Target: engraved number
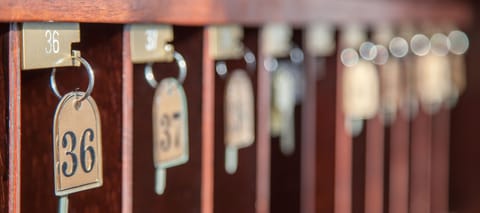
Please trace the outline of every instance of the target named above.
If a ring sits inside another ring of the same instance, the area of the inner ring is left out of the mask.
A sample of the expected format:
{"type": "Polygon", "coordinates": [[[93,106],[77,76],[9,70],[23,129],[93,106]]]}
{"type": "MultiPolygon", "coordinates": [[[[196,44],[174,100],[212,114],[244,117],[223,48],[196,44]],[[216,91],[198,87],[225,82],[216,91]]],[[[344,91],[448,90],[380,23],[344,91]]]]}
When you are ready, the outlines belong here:
{"type": "Polygon", "coordinates": [[[68,144],[68,138],[70,138],[71,144],[70,148],[66,153],[67,156],[68,154],[71,158],[71,172],[68,172],[68,166],[67,162],[63,162],[62,165],[62,172],[64,176],[69,177],[73,176],[75,174],[77,167],[77,157],[75,153],[73,152],[75,148],[76,144],[76,138],[74,133],[70,131],[69,131],[65,133],[62,140],[62,148],[67,148],[68,144]]]}
{"type": "MultiPolygon", "coordinates": [[[[92,142],[94,139],[94,131],[88,127],[82,134],[80,148],[80,162],[82,169],[85,173],[89,173],[93,169],[95,162],[95,149],[91,146],[86,146],[86,140],[92,142]],[[90,160],[88,162],[86,156],[87,152],[90,156],[90,160]]],[[[78,162],[78,158],[75,153],[76,143],[76,137],[75,133],[71,131],[67,131],[63,136],[62,141],[62,148],[68,148],[70,140],[70,149],[66,150],[66,155],[70,156],[71,160],[70,163],[66,162],[66,161],[62,163],[62,172],[64,176],[69,177],[73,176],[77,170],[78,162]],[[69,173],[68,170],[69,166],[71,168],[69,173]]]]}
{"type": "MultiPolygon", "coordinates": [[[[160,141],[160,148],[164,151],[168,151],[171,147],[172,142],[171,125],[172,120],[177,120],[180,118],[180,114],[181,113],[178,112],[174,113],[170,116],[166,114],[163,115],[160,120],[160,125],[163,130],[163,135],[164,135],[160,141]]],[[[178,147],[180,146],[180,141],[178,128],[175,135],[175,146],[178,147]]]]}
{"type": "Polygon", "coordinates": [[[45,33],[45,38],[47,39],[48,47],[45,47],[45,50],[46,54],[59,53],[60,49],[58,37],[59,37],[59,32],[55,30],[46,30],[45,33]]]}
{"type": "Polygon", "coordinates": [[[152,51],[156,49],[157,49],[158,43],[157,44],[158,38],[158,31],[153,29],[147,29],[145,32],[146,40],[145,49],[148,51],[152,51]]]}

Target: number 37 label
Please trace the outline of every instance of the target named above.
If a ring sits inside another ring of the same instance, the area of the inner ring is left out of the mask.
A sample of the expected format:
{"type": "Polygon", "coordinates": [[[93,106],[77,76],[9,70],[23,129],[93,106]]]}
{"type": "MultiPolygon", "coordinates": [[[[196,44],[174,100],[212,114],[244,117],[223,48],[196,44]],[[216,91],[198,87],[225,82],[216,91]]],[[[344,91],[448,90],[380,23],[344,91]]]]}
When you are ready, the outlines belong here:
{"type": "Polygon", "coordinates": [[[53,139],[54,162],[55,192],[57,196],[62,196],[81,191],[102,186],[103,181],[102,168],[101,130],[99,113],[95,102],[90,96],[82,102],[77,101],[85,94],[82,92],[71,92],[64,96],[57,107],[54,120],[53,139]]]}

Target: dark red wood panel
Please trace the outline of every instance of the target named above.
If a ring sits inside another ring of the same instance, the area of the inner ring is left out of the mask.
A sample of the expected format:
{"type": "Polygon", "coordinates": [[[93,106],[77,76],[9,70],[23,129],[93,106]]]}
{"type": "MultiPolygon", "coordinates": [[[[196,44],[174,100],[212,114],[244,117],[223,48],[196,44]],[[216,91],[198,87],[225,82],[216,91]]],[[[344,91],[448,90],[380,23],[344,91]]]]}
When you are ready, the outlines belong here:
{"type": "MultiPolygon", "coordinates": [[[[250,146],[245,148],[239,149],[238,158],[238,166],[237,171],[233,174],[228,174],[225,170],[225,165],[224,118],[224,106],[226,81],[232,71],[239,68],[246,70],[251,80],[255,95],[257,90],[257,70],[247,70],[246,64],[243,60],[227,60],[228,73],[224,76],[216,74],[215,79],[215,128],[214,187],[214,212],[229,212],[233,213],[254,212],[256,211],[256,191],[257,185],[256,181],[257,163],[257,150],[256,141],[250,146]]],[[[258,30],[252,29],[245,29],[243,44],[257,55],[257,50],[258,30]]],[[[258,119],[255,119],[255,124],[258,124],[258,119]]],[[[256,94],[253,100],[257,100],[256,94]]],[[[253,105],[256,106],[256,101],[253,105]]]]}
{"type": "Polygon", "coordinates": [[[335,124],[336,120],[335,113],[337,109],[336,97],[337,79],[337,59],[335,55],[324,58],[326,59],[318,59],[318,68],[316,69],[318,78],[316,96],[317,94],[316,103],[316,153],[315,157],[316,169],[315,175],[316,191],[316,212],[333,212],[334,208],[335,156],[335,124]]]}
{"type": "MultiPolygon", "coordinates": [[[[202,199],[201,192],[202,170],[202,119],[203,97],[202,93],[203,81],[202,63],[203,59],[203,29],[198,27],[174,27],[174,34],[175,38],[172,43],[177,51],[183,55],[187,64],[187,76],[183,84],[188,102],[189,126],[189,161],[185,164],[167,169],[166,188],[163,195],[157,195],[154,190],[155,178],[155,169],[153,164],[152,105],[155,90],[145,81],[144,70],[144,64],[134,65],[134,91],[133,104],[134,108],[133,129],[133,212],[201,212],[201,205],[202,199]]],[[[166,77],[177,77],[179,72],[176,62],[170,63],[157,63],[153,65],[155,77],[158,81],[166,77]]]]}
{"type": "MultiPolygon", "coordinates": [[[[480,53],[480,41],[477,35],[480,33],[479,28],[473,28],[467,31],[470,37],[470,48],[466,55],[467,69],[467,87],[465,92],[460,98],[457,105],[451,110],[450,133],[450,167],[449,192],[450,196],[449,201],[450,211],[461,213],[469,213],[480,212],[480,181],[480,172],[478,164],[480,161],[480,146],[478,134],[479,130],[478,119],[480,116],[479,108],[480,110],[480,84],[477,83],[480,78],[480,73],[476,71],[480,69],[480,60],[478,60],[480,53]]],[[[476,2],[476,10],[480,9],[480,2],[476,2]]]]}
{"type": "MultiPolygon", "coordinates": [[[[81,25],[81,43],[74,48],[81,51],[82,55],[92,66],[95,71],[95,85],[92,95],[96,102],[100,113],[102,124],[103,156],[103,187],[70,195],[70,212],[121,212],[122,165],[122,29],[121,25],[92,24],[81,25]]],[[[55,108],[59,100],[50,89],[49,81],[50,69],[22,71],[22,91],[21,95],[22,101],[21,112],[22,132],[21,163],[22,168],[21,179],[21,204],[22,212],[57,212],[57,199],[54,194],[52,143],[52,123],[55,108]]],[[[81,69],[71,68],[63,68],[57,72],[57,83],[62,94],[78,87],[85,88],[88,83],[86,72],[81,69]]]]}
{"type": "Polygon", "coordinates": [[[431,162],[432,140],[432,117],[421,109],[413,120],[412,129],[411,158],[410,165],[410,176],[411,180],[410,185],[410,208],[409,212],[414,213],[419,213],[430,212],[431,208],[431,196],[430,192],[431,188],[431,162]]]}
{"type": "Polygon", "coordinates": [[[1,176],[0,185],[0,212],[8,212],[9,192],[8,194],[9,186],[9,177],[8,179],[9,171],[9,148],[7,127],[8,127],[8,91],[8,63],[9,59],[8,38],[8,24],[0,24],[0,120],[1,118],[0,127],[0,178],[1,176]]]}
{"type": "Polygon", "coordinates": [[[257,24],[278,21],[293,23],[303,23],[315,20],[324,20],[336,23],[348,23],[354,20],[358,22],[379,23],[404,21],[413,22],[417,21],[424,22],[434,21],[464,24],[470,24],[475,14],[471,9],[469,2],[458,2],[450,0],[441,3],[429,1],[382,1],[378,0],[360,1],[349,0],[345,1],[330,0],[326,1],[311,0],[287,1],[270,0],[266,1],[247,0],[239,1],[217,0],[199,0],[195,1],[183,0],[164,0],[160,1],[140,0],[133,1],[125,0],[112,0],[78,1],[71,0],[53,1],[7,0],[1,0],[0,5],[0,21],[42,21],[49,20],[79,22],[98,22],[117,23],[150,22],[198,25],[225,23],[257,24]]]}

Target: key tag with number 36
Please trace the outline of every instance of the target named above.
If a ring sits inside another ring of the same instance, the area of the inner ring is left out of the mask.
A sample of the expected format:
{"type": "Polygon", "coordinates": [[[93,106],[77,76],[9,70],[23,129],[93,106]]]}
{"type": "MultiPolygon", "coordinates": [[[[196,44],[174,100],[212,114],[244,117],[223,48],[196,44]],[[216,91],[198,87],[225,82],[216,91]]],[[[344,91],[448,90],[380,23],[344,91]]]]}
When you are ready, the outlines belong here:
{"type": "Polygon", "coordinates": [[[154,163],[156,170],[156,177],[155,190],[157,194],[161,195],[165,191],[166,183],[166,169],[171,167],[180,165],[186,163],[189,158],[189,151],[188,146],[189,142],[188,131],[188,118],[187,99],[182,84],[186,77],[187,71],[186,63],[182,55],[174,50],[173,57],[176,61],[180,71],[178,79],[169,77],[162,80],[158,83],[154,77],[152,67],[153,63],[148,63],[145,67],[145,76],[147,81],[155,90],[152,109],[153,117],[153,139],[154,147],[153,151],[154,157],[154,163]]]}
{"type": "Polygon", "coordinates": [[[55,195],[60,196],[59,205],[59,212],[68,212],[68,195],[77,192],[99,187],[103,185],[101,123],[98,109],[94,100],[91,96],[94,84],[94,71],[85,59],[78,56],[73,56],[61,59],[55,64],[60,64],[67,60],[74,60],[79,62],[84,65],[88,73],[89,79],[89,84],[86,92],[77,91],[73,91],[62,96],[58,91],[55,79],[56,68],[53,68],[50,78],[50,81],[53,92],[61,99],[56,109],[53,126],[53,147],[54,159],[55,195]]]}

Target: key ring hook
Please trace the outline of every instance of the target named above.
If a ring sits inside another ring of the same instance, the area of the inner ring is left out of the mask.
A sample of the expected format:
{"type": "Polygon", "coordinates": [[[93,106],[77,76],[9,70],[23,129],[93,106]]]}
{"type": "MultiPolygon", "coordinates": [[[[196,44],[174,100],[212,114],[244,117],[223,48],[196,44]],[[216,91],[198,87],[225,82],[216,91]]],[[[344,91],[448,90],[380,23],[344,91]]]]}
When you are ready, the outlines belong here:
{"type": "MultiPolygon", "coordinates": [[[[294,43],[289,51],[288,55],[291,62],[295,64],[299,64],[303,63],[304,59],[304,53],[302,49],[297,45],[294,43]]],[[[264,67],[266,71],[271,72],[272,72],[276,71],[279,65],[279,62],[277,58],[273,56],[268,56],[263,62],[264,67]]]]}
{"type": "MultiPolygon", "coordinates": [[[[187,73],[187,67],[186,62],[184,58],[181,54],[176,51],[174,51],[173,56],[176,62],[179,69],[179,75],[177,79],[180,83],[181,84],[183,83],[186,77],[187,73]]],[[[153,62],[152,62],[145,64],[145,68],[144,71],[145,77],[149,85],[154,88],[158,85],[158,81],[156,80],[154,75],[153,72],[153,62]]]]}
{"type": "MultiPolygon", "coordinates": [[[[244,53],[243,58],[246,64],[247,70],[254,72],[256,67],[256,59],[255,55],[250,49],[246,48],[244,48],[244,53]]],[[[228,68],[225,61],[220,61],[216,63],[215,69],[217,74],[221,76],[223,76],[227,74],[228,68]]]]}
{"type": "MultiPolygon", "coordinates": [[[[81,102],[90,96],[94,86],[95,76],[94,77],[94,72],[91,66],[85,59],[80,56],[72,55],[74,56],[71,56],[59,59],[55,64],[57,65],[63,63],[64,61],[68,59],[77,60],[85,67],[88,74],[89,82],[88,86],[84,94],[77,102],[81,102]]],[[[50,77],[50,82],[51,88],[54,93],[58,98],[62,98],[62,96],[58,90],[58,89],[55,78],[56,71],[56,67],[55,66],[52,70],[50,77]]]]}

